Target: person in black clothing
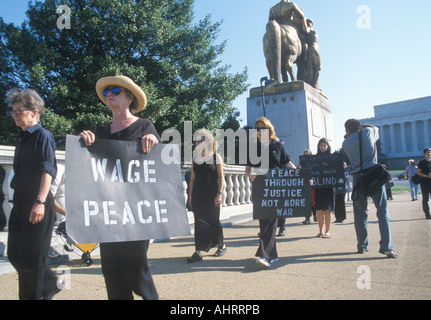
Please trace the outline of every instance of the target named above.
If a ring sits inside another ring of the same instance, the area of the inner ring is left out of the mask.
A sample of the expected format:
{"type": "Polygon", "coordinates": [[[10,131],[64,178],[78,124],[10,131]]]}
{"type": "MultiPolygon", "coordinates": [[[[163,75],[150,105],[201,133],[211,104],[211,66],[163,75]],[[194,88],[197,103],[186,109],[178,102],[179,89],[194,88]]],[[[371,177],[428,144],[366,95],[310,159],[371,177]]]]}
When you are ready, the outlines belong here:
{"type": "MultiPolygon", "coordinates": [[[[327,238],[331,238],[330,230],[332,213],[334,210],[335,199],[334,196],[333,187],[327,188],[316,188],[315,195],[315,200],[317,213],[317,217],[319,229],[319,234],[315,237],[327,238]],[[323,233],[323,227],[325,224],[325,233],[323,233]]],[[[317,154],[331,154],[331,148],[327,139],[325,138],[321,138],[318,143],[317,148],[317,154]]]]}
{"type": "MultiPolygon", "coordinates": [[[[317,220],[315,202],[315,188],[312,188],[311,191],[311,198],[312,208],[311,213],[307,213],[303,222],[305,225],[311,224],[310,218],[312,213],[314,221],[315,223],[317,220]]],[[[303,153],[304,156],[311,155],[312,155],[312,153],[310,149],[305,149],[303,153]]],[[[300,164],[299,163],[298,168],[302,168],[300,164]]]]}
{"type": "MultiPolygon", "coordinates": [[[[274,128],[270,121],[265,117],[261,117],[256,120],[255,125],[255,129],[257,130],[258,146],[257,151],[262,150],[261,154],[267,153],[269,156],[268,169],[275,168],[297,168],[294,164],[291,156],[285,149],[283,145],[276,136],[274,128]]],[[[276,247],[276,229],[280,220],[276,218],[274,219],[259,219],[260,233],[260,237],[259,246],[255,256],[259,257],[256,261],[257,264],[266,267],[270,267],[270,265],[278,260],[278,255],[276,247]]],[[[250,163],[245,170],[246,174],[253,182],[256,176],[256,173],[252,173],[250,163]]],[[[282,220],[283,228],[284,230],[284,220],[282,220]]]]}
{"type": "MultiPolygon", "coordinates": [[[[2,207],[0,205],[0,232],[3,231],[3,230],[7,223],[6,216],[4,212],[2,207]]],[[[5,171],[1,166],[0,168],[0,181],[3,181],[5,178],[5,171]]],[[[3,203],[5,196],[2,191],[1,189],[0,191],[0,203],[3,203]]],[[[1,253],[0,251],[0,255],[1,257],[1,253]]]]}
{"type": "MultiPolygon", "coordinates": [[[[134,114],[144,109],[147,103],[146,95],[140,87],[127,77],[119,75],[119,76],[106,77],[99,79],[96,85],[96,90],[99,98],[111,109],[113,117],[111,123],[96,129],[95,133],[88,131],[84,131],[79,134],[88,147],[98,138],[141,142],[142,152],[149,153],[154,144],[159,142],[160,138],[153,124],[150,120],[137,117],[134,114]]],[[[147,255],[149,240],[139,241],[100,243],[100,251],[102,268],[109,300],[133,300],[133,292],[147,300],[157,300],[158,296],[148,264],[147,255]]]]}
{"type": "Polygon", "coordinates": [[[417,169],[417,175],[421,176],[421,180],[420,184],[422,193],[422,204],[423,210],[425,214],[426,219],[431,219],[430,211],[429,206],[429,202],[431,191],[431,148],[426,148],[423,152],[426,159],[419,161],[417,169]]]}
{"type": "Polygon", "coordinates": [[[198,137],[196,141],[196,155],[193,159],[191,171],[190,189],[189,202],[192,207],[195,220],[195,228],[194,232],[195,242],[195,251],[192,256],[186,259],[190,263],[202,260],[201,251],[207,252],[218,244],[218,248],[214,256],[222,256],[226,251],[226,247],[224,243],[223,229],[220,221],[220,207],[222,203],[222,197],[221,193],[223,186],[223,161],[220,155],[215,153],[216,147],[216,143],[214,137],[208,130],[200,129],[196,134],[198,137]]]}
{"type": "Polygon", "coordinates": [[[14,205],[10,214],[8,240],[8,256],[9,260],[18,273],[19,283],[19,298],[26,300],[50,299],[60,290],[61,286],[57,286],[57,277],[45,262],[47,257],[50,245],[55,216],[54,200],[50,191],[51,181],[55,178],[57,171],[55,152],[55,143],[53,135],[41,126],[39,122],[44,106],[44,102],[34,90],[14,90],[9,96],[9,104],[12,108],[11,114],[17,126],[21,128],[21,138],[16,147],[13,164],[14,176],[10,187],[14,189],[13,203],[14,205]]]}

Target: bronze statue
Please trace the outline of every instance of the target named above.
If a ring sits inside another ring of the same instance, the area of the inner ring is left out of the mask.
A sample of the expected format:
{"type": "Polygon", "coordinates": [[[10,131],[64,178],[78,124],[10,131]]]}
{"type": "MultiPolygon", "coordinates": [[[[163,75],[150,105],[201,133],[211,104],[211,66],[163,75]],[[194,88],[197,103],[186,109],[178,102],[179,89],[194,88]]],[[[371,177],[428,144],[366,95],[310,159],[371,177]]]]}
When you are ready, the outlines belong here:
{"type": "Polygon", "coordinates": [[[307,19],[306,22],[309,29],[307,40],[308,45],[309,49],[309,59],[312,69],[311,85],[315,88],[319,89],[319,79],[321,67],[321,60],[318,43],[318,36],[316,31],[313,28],[312,30],[313,22],[311,19],[307,19]]]}
{"type": "Polygon", "coordinates": [[[292,81],[299,79],[304,81],[318,89],[318,80],[321,68],[317,40],[317,34],[312,28],[312,20],[306,20],[302,10],[299,9],[295,3],[292,3],[287,0],[282,0],[270,9],[269,16],[269,21],[266,27],[266,33],[263,38],[265,59],[270,78],[273,82],[272,85],[279,84],[288,81],[288,73],[292,81]],[[295,62],[298,66],[298,78],[292,67],[295,62]]]}
{"type": "Polygon", "coordinates": [[[316,32],[312,27],[313,25],[313,21],[309,19],[306,20],[307,27],[305,37],[306,46],[307,50],[297,61],[298,71],[298,79],[302,80],[314,87],[314,88],[319,89],[319,79],[321,67],[321,60],[319,51],[318,40],[318,36],[316,32]]]}

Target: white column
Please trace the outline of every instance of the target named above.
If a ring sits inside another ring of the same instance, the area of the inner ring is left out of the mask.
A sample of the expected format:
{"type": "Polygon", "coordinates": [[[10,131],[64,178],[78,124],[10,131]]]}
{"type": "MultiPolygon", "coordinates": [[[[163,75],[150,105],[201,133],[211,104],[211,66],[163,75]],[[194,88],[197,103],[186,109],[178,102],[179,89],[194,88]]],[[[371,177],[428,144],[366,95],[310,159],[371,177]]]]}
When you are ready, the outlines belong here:
{"type": "Polygon", "coordinates": [[[412,123],[412,139],[413,151],[416,152],[417,152],[419,148],[418,147],[417,130],[417,123],[418,122],[414,121],[412,123]]]}
{"type": "Polygon", "coordinates": [[[384,125],[383,125],[379,127],[379,136],[381,143],[381,152],[385,154],[387,154],[387,147],[385,142],[386,140],[384,130],[384,125]]]}
{"type": "Polygon", "coordinates": [[[238,174],[234,174],[232,175],[233,187],[233,193],[234,191],[233,200],[233,204],[235,205],[239,205],[240,203],[239,199],[240,197],[239,182],[238,178],[238,174]]]}
{"type": "Polygon", "coordinates": [[[239,174],[238,177],[239,183],[239,187],[240,195],[239,200],[240,204],[246,204],[245,197],[246,193],[245,188],[245,180],[244,178],[246,177],[245,174],[239,174]]]}
{"type": "Polygon", "coordinates": [[[3,164],[2,167],[4,168],[5,172],[5,178],[2,184],[2,189],[4,196],[4,200],[2,204],[2,207],[6,217],[6,227],[8,227],[9,220],[11,209],[12,211],[13,204],[9,201],[12,200],[12,194],[10,194],[10,190],[9,185],[10,183],[13,166],[12,164],[3,164]]]}
{"type": "Polygon", "coordinates": [[[186,179],[186,172],[182,172],[182,180],[183,190],[183,194],[186,207],[187,205],[188,198],[187,189],[188,187],[186,179]]]}
{"type": "Polygon", "coordinates": [[[394,127],[395,128],[394,124],[391,124],[389,125],[390,129],[390,137],[391,149],[391,153],[394,154],[396,153],[396,146],[395,131],[394,127]]]}
{"type": "Polygon", "coordinates": [[[244,177],[246,185],[246,195],[245,200],[247,204],[251,203],[252,201],[251,202],[252,191],[252,187],[250,179],[245,174],[244,177]]]}
{"type": "Polygon", "coordinates": [[[430,147],[431,143],[430,139],[431,139],[430,135],[431,133],[429,125],[429,120],[424,120],[424,139],[425,147],[428,148],[430,147]]]}
{"type": "Polygon", "coordinates": [[[403,153],[407,152],[407,148],[406,133],[405,127],[406,123],[404,122],[400,124],[401,130],[401,150],[403,153]]]}
{"type": "Polygon", "coordinates": [[[227,192],[226,199],[226,205],[228,206],[232,206],[233,204],[233,196],[234,194],[233,189],[232,176],[231,174],[227,174],[225,175],[226,183],[226,194],[227,192]]]}
{"type": "Polygon", "coordinates": [[[227,185],[226,178],[226,174],[224,174],[224,181],[222,191],[222,207],[226,207],[227,205],[226,200],[227,202],[227,193],[226,189],[227,185]]]}

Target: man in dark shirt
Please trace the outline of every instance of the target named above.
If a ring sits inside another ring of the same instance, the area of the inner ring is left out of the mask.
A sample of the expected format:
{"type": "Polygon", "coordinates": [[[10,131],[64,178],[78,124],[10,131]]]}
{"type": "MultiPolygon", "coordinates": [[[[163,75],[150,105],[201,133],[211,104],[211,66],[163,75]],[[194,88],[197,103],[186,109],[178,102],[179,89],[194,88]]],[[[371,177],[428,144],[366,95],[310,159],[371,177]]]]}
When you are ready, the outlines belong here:
{"type": "Polygon", "coordinates": [[[55,177],[57,171],[55,155],[55,144],[53,136],[50,132],[42,128],[39,122],[40,115],[43,110],[44,102],[34,90],[14,91],[9,97],[9,104],[12,108],[11,114],[15,121],[16,125],[22,129],[21,138],[16,147],[13,166],[14,170],[14,177],[11,183],[14,193],[13,201],[14,205],[10,216],[8,240],[8,258],[18,273],[19,279],[19,299],[48,299],[58,292],[57,279],[54,273],[45,263],[51,240],[52,231],[55,218],[55,209],[50,187],[52,181],[55,177]]]}
{"type": "Polygon", "coordinates": [[[426,219],[431,219],[429,204],[428,204],[431,192],[431,148],[427,148],[423,150],[425,159],[419,162],[418,165],[417,174],[421,177],[421,181],[422,201],[423,210],[425,214],[426,219]]]}

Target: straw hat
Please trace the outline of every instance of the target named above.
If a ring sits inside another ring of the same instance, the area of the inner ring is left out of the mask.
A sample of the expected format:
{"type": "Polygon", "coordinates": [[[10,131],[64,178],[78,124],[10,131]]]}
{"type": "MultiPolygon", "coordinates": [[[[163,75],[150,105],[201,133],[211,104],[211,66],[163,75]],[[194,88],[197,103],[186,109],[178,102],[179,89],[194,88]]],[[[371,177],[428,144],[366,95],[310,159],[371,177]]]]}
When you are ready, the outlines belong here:
{"type": "Polygon", "coordinates": [[[137,101],[137,106],[135,112],[139,112],[145,108],[147,104],[147,99],[145,94],[143,90],[129,78],[125,76],[121,75],[114,76],[104,77],[98,80],[96,84],[96,91],[99,97],[104,104],[107,104],[106,98],[103,95],[103,91],[109,86],[119,86],[128,89],[136,97],[137,101]]]}

